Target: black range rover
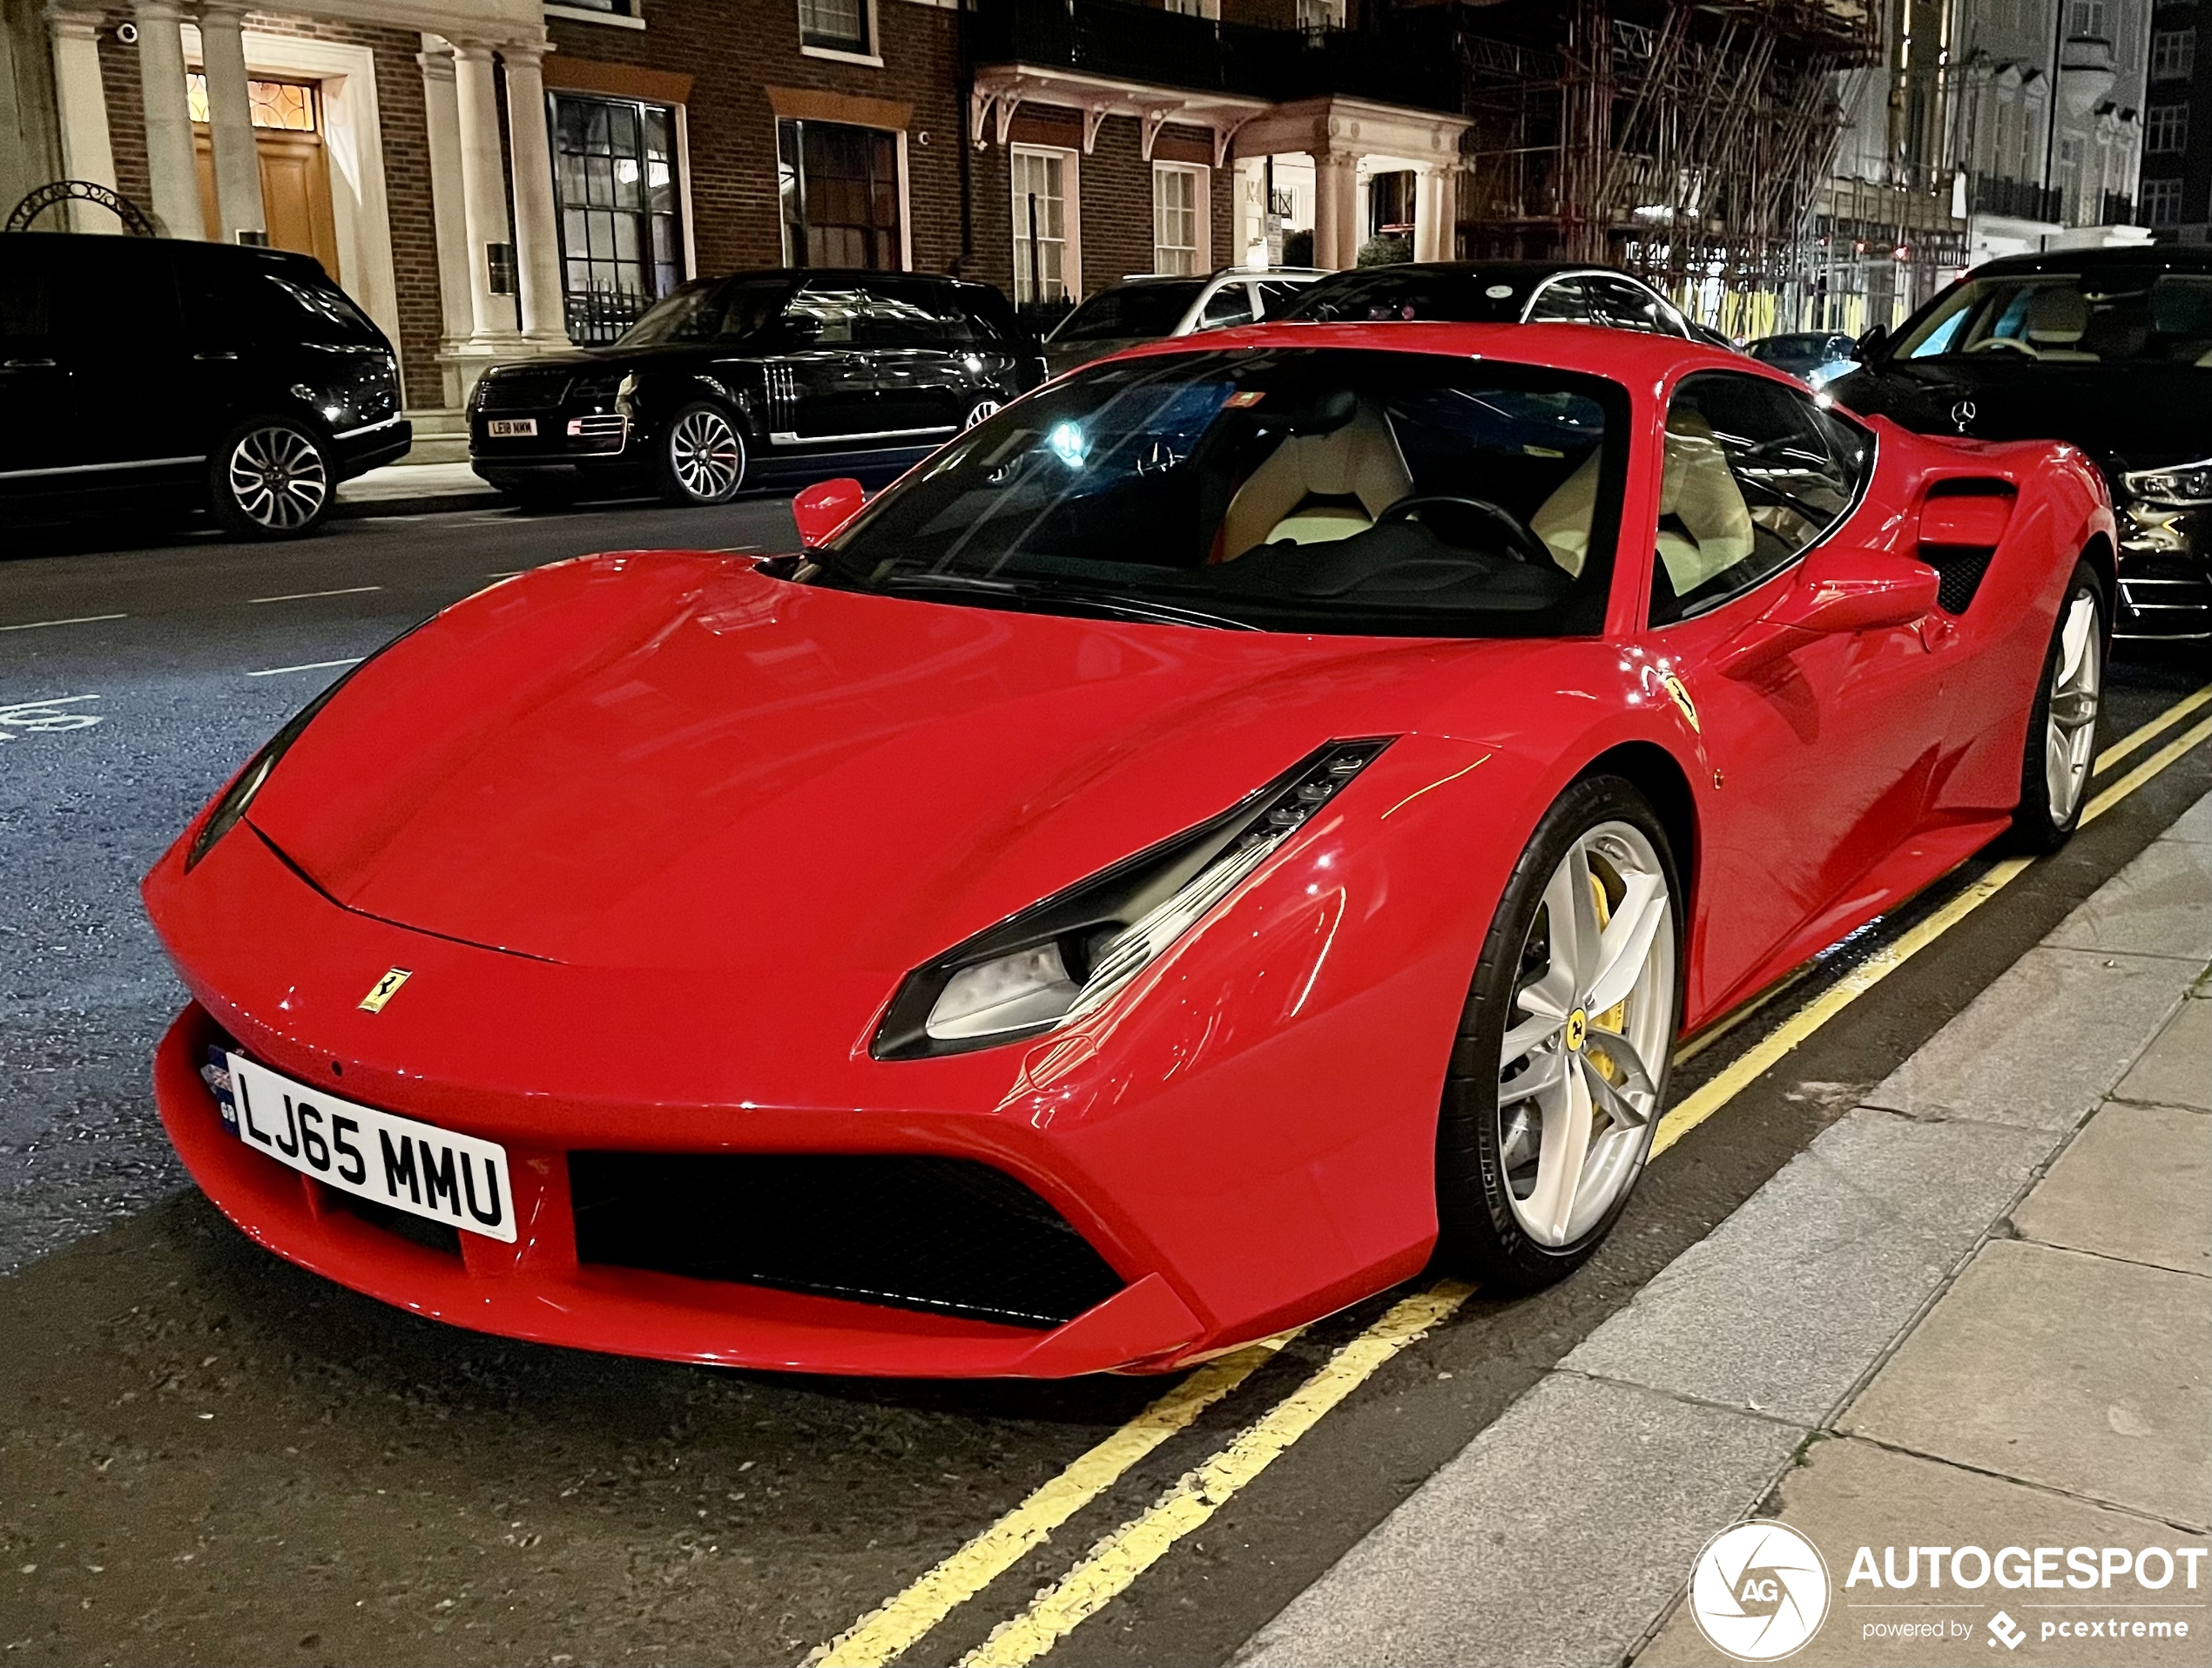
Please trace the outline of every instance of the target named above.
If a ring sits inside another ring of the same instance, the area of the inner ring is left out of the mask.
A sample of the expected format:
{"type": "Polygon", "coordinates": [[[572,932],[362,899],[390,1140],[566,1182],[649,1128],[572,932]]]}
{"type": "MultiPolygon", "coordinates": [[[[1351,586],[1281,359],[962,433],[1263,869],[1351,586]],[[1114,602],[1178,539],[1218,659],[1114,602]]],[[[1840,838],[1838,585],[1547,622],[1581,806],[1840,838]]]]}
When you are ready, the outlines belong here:
{"type": "Polygon", "coordinates": [[[411,444],[391,342],[310,257],[268,249],[105,234],[0,233],[0,517],[14,520],[64,520],[102,513],[207,509],[229,531],[247,537],[296,537],[323,522],[339,483],[406,454],[411,444]]]}
{"type": "Polygon", "coordinates": [[[2074,442],[2098,462],[2111,489],[2121,540],[2115,636],[2162,638],[2212,638],[2212,250],[2148,246],[2006,258],[1985,264],[1931,301],[1889,340],[1871,344],[1862,367],[1826,384],[1826,392],[1853,410],[1885,415],[1918,431],[1989,439],[2056,438],[2074,442]]]}
{"type": "Polygon", "coordinates": [[[987,285],[920,273],[811,270],[750,273],[686,284],[657,303],[616,344],[489,368],[477,384],[469,404],[471,465],[490,484],[529,500],[651,488],[676,503],[725,503],[745,485],[784,477],[890,474],[1041,381],[1043,362],[1001,292],[987,285]]]}

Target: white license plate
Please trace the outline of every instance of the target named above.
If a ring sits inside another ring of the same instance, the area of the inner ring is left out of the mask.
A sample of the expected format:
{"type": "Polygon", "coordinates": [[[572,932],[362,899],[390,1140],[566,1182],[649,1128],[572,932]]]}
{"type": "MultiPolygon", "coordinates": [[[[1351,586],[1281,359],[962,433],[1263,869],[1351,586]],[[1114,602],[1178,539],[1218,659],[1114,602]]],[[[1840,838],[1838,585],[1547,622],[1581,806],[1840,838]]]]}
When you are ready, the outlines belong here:
{"type": "Polygon", "coordinates": [[[226,1051],[222,1059],[229,1077],[229,1100],[222,1108],[225,1121],[242,1142],[327,1185],[406,1212],[511,1244],[516,1238],[509,1160],[502,1145],[327,1095],[226,1051]]]}
{"type": "Polygon", "coordinates": [[[534,436],[537,434],[536,420],[533,418],[520,419],[495,419],[488,421],[487,426],[489,437],[501,438],[534,436]]]}

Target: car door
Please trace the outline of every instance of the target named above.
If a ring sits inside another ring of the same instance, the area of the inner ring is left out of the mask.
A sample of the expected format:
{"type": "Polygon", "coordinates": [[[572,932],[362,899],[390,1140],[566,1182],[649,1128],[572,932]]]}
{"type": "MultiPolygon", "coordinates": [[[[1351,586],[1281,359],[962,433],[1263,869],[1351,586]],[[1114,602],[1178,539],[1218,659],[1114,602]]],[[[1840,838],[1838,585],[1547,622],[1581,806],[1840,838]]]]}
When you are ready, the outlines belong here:
{"type": "Polygon", "coordinates": [[[80,235],[63,240],[51,268],[52,359],[67,374],[76,465],[104,474],[121,488],[196,476],[211,445],[203,422],[199,368],[182,325],[171,252],[176,246],[165,240],[80,235]]]}
{"type": "Polygon", "coordinates": [[[64,480],[55,473],[79,460],[69,371],[62,362],[54,292],[59,274],[51,254],[63,240],[49,237],[10,236],[0,246],[0,496],[26,496],[52,490],[64,480]]]}
{"type": "Polygon", "coordinates": [[[856,340],[865,348],[874,382],[875,429],[885,434],[924,437],[952,432],[959,424],[974,399],[963,359],[973,355],[974,343],[965,319],[948,286],[922,280],[887,276],[867,280],[867,307],[856,324],[856,340]]]}
{"type": "Polygon", "coordinates": [[[878,420],[875,372],[856,335],[868,301],[865,293],[847,283],[812,279],[795,292],[783,311],[770,361],[771,383],[778,388],[779,405],[792,426],[771,439],[812,441],[872,433],[882,426],[878,420]]]}
{"type": "Polygon", "coordinates": [[[1777,601],[1808,550],[1851,536],[1851,519],[1876,461],[1873,436],[1796,388],[1764,376],[1706,371],[1683,379],[1668,408],[1661,500],[1651,537],[1649,631],[1642,645],[1654,699],[1672,699],[1695,731],[1717,789],[1699,864],[1707,924],[1692,956],[1693,1006],[1730,1001],[1765,962],[1912,834],[1922,820],[1942,747],[1940,664],[1912,626],[1820,635],[1750,672],[1723,671],[1723,651],[1777,601]]]}

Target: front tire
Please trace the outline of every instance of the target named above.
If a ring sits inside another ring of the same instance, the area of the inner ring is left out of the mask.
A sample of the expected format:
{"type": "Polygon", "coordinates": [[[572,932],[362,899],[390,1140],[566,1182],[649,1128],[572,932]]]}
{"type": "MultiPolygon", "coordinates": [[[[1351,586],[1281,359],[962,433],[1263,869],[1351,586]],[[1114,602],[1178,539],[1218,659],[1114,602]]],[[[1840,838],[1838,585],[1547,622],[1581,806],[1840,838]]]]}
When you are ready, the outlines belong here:
{"type": "Polygon", "coordinates": [[[299,422],[278,416],[250,420],[231,431],[211,456],[209,464],[209,503],[216,520],[234,537],[264,539],[296,538],[314,531],[329,515],[335,494],[330,462],[319,438],[299,422]]]}
{"type": "Polygon", "coordinates": [[[2023,755],[2021,795],[2014,815],[2011,844],[2022,852],[2040,854],[2056,851],[2077,829],[2087,798],[2100,718],[2106,644],[2106,604],[2102,584],[2094,569],[2086,561],[2077,563],[2059,613],[2030,715],[2023,755]]]}
{"type": "Polygon", "coordinates": [[[989,393],[973,401],[962,418],[960,428],[964,431],[993,416],[1002,408],[1003,402],[995,393],[989,393]]]}
{"type": "Polygon", "coordinates": [[[743,435],[736,424],[720,408],[702,401],[682,407],[671,419],[657,449],[657,467],[662,496],[670,503],[702,506],[728,503],[743,486],[748,463],[743,435]]]}
{"type": "Polygon", "coordinates": [[[1440,1259],[1499,1292],[1530,1291],[1558,1280],[1586,1260],[1611,1230],[1642,1172],[1664,1100],[1683,996],[1682,901],[1675,861],[1664,828],[1644,798],[1623,779],[1598,775],[1574,784],[1546,814],[1508,881],[1483,948],[1460,1023],[1440,1111],[1436,1158],[1440,1259]]]}

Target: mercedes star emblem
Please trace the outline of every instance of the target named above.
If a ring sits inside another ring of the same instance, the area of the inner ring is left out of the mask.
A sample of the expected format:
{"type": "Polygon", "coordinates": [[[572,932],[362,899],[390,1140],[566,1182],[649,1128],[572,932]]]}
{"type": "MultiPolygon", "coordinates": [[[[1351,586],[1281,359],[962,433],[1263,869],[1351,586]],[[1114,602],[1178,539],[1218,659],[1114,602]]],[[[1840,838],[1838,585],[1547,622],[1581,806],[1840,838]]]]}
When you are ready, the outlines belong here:
{"type": "Polygon", "coordinates": [[[1961,433],[1965,433],[1977,416],[1977,408],[1973,401],[1962,399],[1954,403],[1950,411],[1952,420],[1961,433]]]}

